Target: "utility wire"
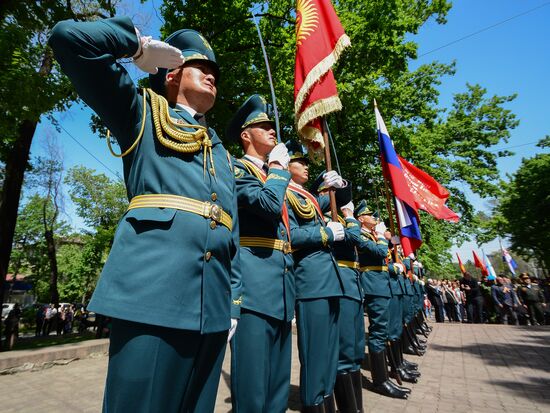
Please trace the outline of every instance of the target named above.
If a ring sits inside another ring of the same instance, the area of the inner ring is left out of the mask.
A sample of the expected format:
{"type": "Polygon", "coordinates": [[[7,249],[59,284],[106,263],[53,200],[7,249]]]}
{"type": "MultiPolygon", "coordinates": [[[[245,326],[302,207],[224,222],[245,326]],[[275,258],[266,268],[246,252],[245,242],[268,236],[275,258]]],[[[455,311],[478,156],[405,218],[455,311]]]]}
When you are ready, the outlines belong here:
{"type": "Polygon", "coordinates": [[[110,168],[98,158],[91,152],[81,143],[58,121],[54,117],[54,119],[62,130],[75,142],[85,151],[99,163],[107,170],[112,174],[118,179],[122,182],[123,180],[119,173],[114,171],[110,168]]]}
{"type": "Polygon", "coordinates": [[[452,45],[469,38],[503,24],[515,19],[523,16],[537,10],[549,5],[550,1],[548,1],[538,6],[508,18],[476,31],[443,45],[419,55],[417,59],[418,59],[427,55],[435,52],[452,45]]]}

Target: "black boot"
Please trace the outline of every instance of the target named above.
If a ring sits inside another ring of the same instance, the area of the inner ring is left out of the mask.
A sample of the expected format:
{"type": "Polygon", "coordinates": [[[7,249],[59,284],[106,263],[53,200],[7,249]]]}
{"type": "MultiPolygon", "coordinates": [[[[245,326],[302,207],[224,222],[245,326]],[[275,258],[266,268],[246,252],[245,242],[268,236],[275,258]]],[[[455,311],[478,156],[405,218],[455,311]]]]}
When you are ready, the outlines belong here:
{"type": "Polygon", "coordinates": [[[411,344],[419,350],[425,352],[426,348],[426,346],[422,345],[419,343],[417,338],[411,325],[409,323],[408,329],[409,327],[411,344]]]}
{"type": "Polygon", "coordinates": [[[351,378],[354,389],[355,398],[356,402],[357,410],[358,413],[364,413],[363,406],[363,401],[362,394],[363,390],[362,383],[362,377],[361,370],[357,370],[350,373],[351,378]]]}
{"type": "Polygon", "coordinates": [[[413,362],[411,362],[403,358],[403,365],[407,370],[412,371],[410,370],[418,371],[418,364],[413,362]]]}
{"type": "Polygon", "coordinates": [[[405,393],[409,394],[413,391],[411,389],[406,387],[400,386],[392,381],[393,380],[388,380],[389,385],[395,389],[399,391],[405,392],[405,393]]]}
{"type": "Polygon", "coordinates": [[[369,352],[370,361],[373,386],[373,391],[388,397],[404,399],[408,399],[408,393],[394,387],[389,380],[386,359],[385,351],[383,350],[377,353],[369,352]]]}
{"type": "Polygon", "coordinates": [[[301,410],[302,413],[326,413],[324,406],[324,402],[321,402],[320,404],[309,406],[303,406],[301,410]]]}
{"type": "Polygon", "coordinates": [[[389,377],[393,379],[401,386],[402,384],[402,379],[400,373],[398,369],[398,361],[394,357],[394,352],[392,349],[392,342],[388,341],[385,348],[386,348],[387,362],[390,369],[389,373],[389,377]]]}
{"type": "Polygon", "coordinates": [[[402,334],[403,339],[402,343],[403,353],[406,354],[412,355],[423,356],[424,352],[416,348],[413,344],[411,340],[411,334],[406,324],[403,328],[403,336],[402,334]]]}
{"type": "Polygon", "coordinates": [[[357,403],[355,397],[355,393],[353,384],[351,374],[347,372],[337,375],[334,390],[334,394],[336,401],[337,406],[340,413],[357,413],[357,403]]]}
{"type": "Polygon", "coordinates": [[[334,396],[332,393],[331,395],[325,396],[324,400],[324,404],[325,412],[328,413],[336,413],[335,401],[334,396]]]}
{"type": "MultiPolygon", "coordinates": [[[[392,365],[392,371],[399,377],[401,381],[412,383],[418,383],[417,377],[414,373],[412,374],[405,369],[402,365],[401,355],[400,348],[400,344],[398,340],[394,340],[396,341],[389,342],[389,348],[392,353],[394,362],[396,363],[395,369],[392,365]]],[[[401,385],[400,381],[397,382],[401,385]]]]}
{"type": "Polygon", "coordinates": [[[418,377],[420,376],[420,372],[418,370],[418,364],[404,359],[403,354],[403,349],[402,338],[400,337],[396,342],[396,347],[398,352],[399,360],[399,366],[410,373],[413,372],[418,373],[418,377]]]}

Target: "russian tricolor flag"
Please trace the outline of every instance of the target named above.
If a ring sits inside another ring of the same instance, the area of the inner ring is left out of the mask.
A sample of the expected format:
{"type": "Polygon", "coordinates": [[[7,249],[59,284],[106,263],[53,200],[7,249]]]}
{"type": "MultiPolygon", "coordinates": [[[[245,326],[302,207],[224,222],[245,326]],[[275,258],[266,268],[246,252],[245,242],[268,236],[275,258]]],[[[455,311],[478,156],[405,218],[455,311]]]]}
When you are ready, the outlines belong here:
{"type": "Polygon", "coordinates": [[[401,241],[404,253],[407,256],[417,250],[422,243],[419,225],[419,219],[414,196],[410,190],[401,165],[385,124],[380,114],[375,100],[375,112],[381,157],[381,162],[384,175],[391,185],[396,202],[397,217],[400,228],[401,241]]]}
{"type": "Polygon", "coordinates": [[[506,249],[501,245],[503,261],[506,262],[509,268],[510,272],[514,275],[515,275],[515,270],[517,269],[518,265],[506,249]]]}

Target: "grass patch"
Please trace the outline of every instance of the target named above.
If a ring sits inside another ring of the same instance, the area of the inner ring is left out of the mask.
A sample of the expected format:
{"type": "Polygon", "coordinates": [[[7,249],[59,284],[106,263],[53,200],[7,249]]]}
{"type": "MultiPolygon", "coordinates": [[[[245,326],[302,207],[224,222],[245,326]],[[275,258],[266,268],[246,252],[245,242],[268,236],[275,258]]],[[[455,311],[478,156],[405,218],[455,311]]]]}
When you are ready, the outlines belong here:
{"type": "Polygon", "coordinates": [[[15,344],[13,350],[27,350],[44,348],[58,345],[75,343],[87,340],[95,339],[95,333],[86,331],[82,333],[77,333],[62,335],[52,335],[45,337],[39,337],[19,338],[15,344]]]}

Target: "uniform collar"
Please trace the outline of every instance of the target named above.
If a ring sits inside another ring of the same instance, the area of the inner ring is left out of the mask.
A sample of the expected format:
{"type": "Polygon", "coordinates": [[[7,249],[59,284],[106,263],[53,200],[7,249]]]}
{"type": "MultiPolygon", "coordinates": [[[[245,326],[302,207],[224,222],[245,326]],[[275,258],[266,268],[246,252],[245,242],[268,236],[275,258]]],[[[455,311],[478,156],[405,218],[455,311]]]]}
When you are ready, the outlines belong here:
{"type": "Polygon", "coordinates": [[[190,107],[186,105],[184,105],[180,103],[176,103],[176,107],[175,110],[184,110],[190,114],[192,118],[197,112],[197,111],[190,107]]]}
{"type": "Polygon", "coordinates": [[[248,160],[250,161],[261,170],[263,170],[263,166],[265,165],[265,162],[260,159],[250,155],[246,154],[243,156],[248,160]]]}

